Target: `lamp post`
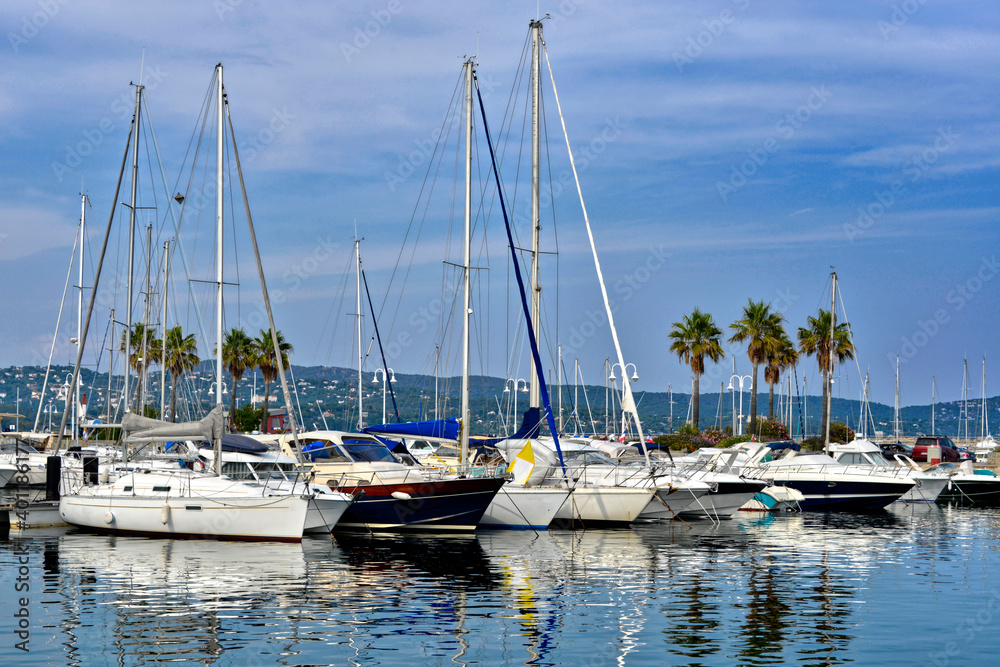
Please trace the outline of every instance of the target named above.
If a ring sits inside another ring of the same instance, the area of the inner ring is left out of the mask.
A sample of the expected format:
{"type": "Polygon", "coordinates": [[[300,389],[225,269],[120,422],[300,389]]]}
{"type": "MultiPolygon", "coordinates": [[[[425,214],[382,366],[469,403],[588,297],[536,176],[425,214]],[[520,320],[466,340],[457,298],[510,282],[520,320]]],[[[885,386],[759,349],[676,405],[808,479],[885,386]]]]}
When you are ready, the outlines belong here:
{"type": "MultiPolygon", "coordinates": [[[[513,410],[515,421],[517,414],[517,395],[518,391],[525,393],[529,393],[529,386],[527,381],[522,378],[514,379],[509,377],[505,382],[505,388],[503,393],[509,395],[507,396],[508,406],[508,413],[510,406],[510,400],[511,386],[513,386],[513,410]]],[[[507,420],[505,417],[505,431],[507,427],[507,420]]]]}
{"type": "Polygon", "coordinates": [[[674,401],[672,397],[672,385],[668,382],[668,390],[670,413],[670,426],[669,431],[672,435],[673,431],[673,409],[674,401]]]}
{"type": "Polygon", "coordinates": [[[374,384],[379,384],[379,373],[382,373],[383,395],[383,418],[382,423],[387,424],[386,399],[387,384],[396,382],[393,369],[391,368],[376,368],[374,372],[373,381],[374,384]],[[388,383],[386,380],[388,371],[389,376],[388,383]]]}
{"type": "Polygon", "coordinates": [[[752,382],[752,375],[747,375],[743,376],[735,374],[731,377],[728,389],[730,392],[735,390],[734,380],[739,380],[739,386],[740,397],[739,402],[739,419],[738,423],[740,432],[733,435],[743,435],[743,428],[742,397],[744,382],[748,381],[752,382]]]}
{"type": "MultiPolygon", "coordinates": [[[[639,378],[635,364],[631,363],[626,363],[624,367],[619,363],[616,362],[610,366],[610,373],[608,379],[611,383],[612,389],[617,391],[615,371],[616,367],[622,369],[623,389],[624,389],[625,376],[630,365],[633,369],[633,373],[630,379],[632,383],[639,380],[639,378]]],[[[625,426],[624,406],[622,405],[623,412],[622,417],[622,422],[621,431],[624,436],[625,426]]],[[[621,406],[621,399],[619,403],[621,406]]]]}

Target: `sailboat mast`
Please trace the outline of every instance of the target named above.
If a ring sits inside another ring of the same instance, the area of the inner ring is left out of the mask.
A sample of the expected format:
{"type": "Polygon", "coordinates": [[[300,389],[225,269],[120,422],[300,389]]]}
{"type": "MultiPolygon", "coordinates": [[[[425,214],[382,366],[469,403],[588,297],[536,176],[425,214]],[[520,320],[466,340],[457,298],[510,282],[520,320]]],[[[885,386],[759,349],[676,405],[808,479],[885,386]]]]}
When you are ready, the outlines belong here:
{"type": "Polygon", "coordinates": [[[468,461],[471,414],[469,404],[470,308],[471,286],[470,276],[471,270],[471,208],[472,186],[472,134],[473,114],[472,99],[474,67],[472,59],[465,62],[466,112],[465,139],[465,190],[463,234],[464,244],[462,334],[462,365],[460,434],[461,462],[464,466],[468,461]]]}
{"type": "Polygon", "coordinates": [[[126,357],[122,398],[124,402],[124,413],[130,412],[130,382],[132,343],[132,322],[135,228],[135,221],[138,163],[138,142],[140,118],[140,108],[143,86],[139,84],[136,88],[136,98],[133,121],[132,169],[129,211],[127,295],[125,330],[125,353],[126,357]]]}
{"type": "MultiPolygon", "coordinates": [[[[963,373],[963,420],[965,428],[965,440],[968,440],[969,435],[968,426],[969,417],[968,414],[968,371],[967,358],[962,361],[964,366],[963,373]]],[[[961,425],[960,427],[960,437],[961,435],[961,425]]]]}
{"type": "MultiPolygon", "coordinates": [[[[83,275],[85,232],[86,228],[85,221],[85,215],[87,200],[87,194],[81,194],[80,242],[79,247],[78,272],[78,302],[76,347],[79,355],[82,337],[83,315],[83,275]]],[[[74,442],[77,438],[78,430],[78,421],[82,419],[82,415],[78,415],[78,407],[80,403],[80,383],[76,382],[73,391],[74,400],[73,413],[73,426],[74,442]]]]}
{"type": "MultiPolygon", "coordinates": [[[[168,295],[169,261],[169,252],[170,240],[164,241],[164,256],[163,260],[164,268],[163,298],[161,324],[163,331],[162,335],[161,366],[160,418],[165,420],[166,415],[165,410],[165,391],[166,369],[168,363],[167,354],[167,317],[168,295]]],[[[175,417],[171,414],[171,418],[176,421],[175,417]]]]}
{"type": "Polygon", "coordinates": [[[899,358],[897,355],[896,364],[895,391],[894,410],[894,436],[897,442],[900,440],[900,407],[899,384],[899,358]]]}
{"type": "Polygon", "coordinates": [[[358,394],[358,431],[362,431],[364,427],[363,420],[362,354],[361,309],[361,289],[360,282],[361,270],[360,247],[360,239],[355,238],[356,262],[356,312],[357,318],[356,329],[358,345],[358,360],[357,378],[358,384],[357,388],[358,394]]]}
{"type": "Polygon", "coordinates": [[[151,261],[152,224],[148,224],[147,229],[146,250],[147,248],[145,290],[143,320],[143,332],[141,348],[140,365],[142,376],[138,379],[139,395],[139,411],[141,415],[145,409],[147,388],[147,372],[149,364],[149,326],[151,318],[150,310],[151,302],[151,281],[150,277],[151,261]]]}
{"type": "Polygon", "coordinates": [[[936,434],[935,426],[936,390],[936,377],[932,375],[932,415],[931,434],[936,434]]]}
{"type": "MultiPolygon", "coordinates": [[[[531,283],[531,321],[528,325],[533,327],[536,341],[540,339],[540,286],[539,279],[540,219],[540,143],[539,139],[540,55],[541,22],[537,20],[530,23],[532,46],[532,131],[532,220],[531,283]]],[[[532,362],[529,389],[529,407],[540,408],[540,395],[538,381],[538,370],[532,362]]]]}
{"type": "Polygon", "coordinates": [[[984,355],[983,360],[982,382],[981,389],[982,402],[981,429],[981,440],[985,441],[989,432],[988,423],[988,417],[986,397],[986,360],[984,355]]]}
{"type": "MultiPolygon", "coordinates": [[[[215,348],[216,374],[216,407],[222,410],[223,402],[223,284],[224,280],[223,265],[223,234],[224,230],[223,209],[223,162],[224,106],[223,69],[221,62],[216,67],[217,89],[217,144],[216,167],[217,171],[216,188],[216,212],[217,216],[216,241],[217,286],[216,299],[216,344],[215,348]]],[[[221,437],[215,439],[214,464],[215,474],[221,475],[222,454],[221,449],[221,437]]]]}
{"type": "Polygon", "coordinates": [[[829,456],[830,432],[830,425],[832,421],[832,416],[831,412],[832,404],[832,385],[834,364],[835,348],[836,314],[836,301],[837,279],[836,272],[832,272],[831,315],[831,321],[830,342],[828,366],[828,375],[826,379],[826,410],[827,418],[825,426],[824,452],[829,456]]]}

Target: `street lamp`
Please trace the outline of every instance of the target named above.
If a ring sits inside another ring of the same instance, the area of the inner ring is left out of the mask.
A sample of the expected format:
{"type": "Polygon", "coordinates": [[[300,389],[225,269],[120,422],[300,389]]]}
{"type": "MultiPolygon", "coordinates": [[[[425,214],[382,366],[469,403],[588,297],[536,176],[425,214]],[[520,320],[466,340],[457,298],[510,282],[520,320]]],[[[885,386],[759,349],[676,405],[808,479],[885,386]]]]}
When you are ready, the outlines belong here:
{"type": "MultiPolygon", "coordinates": [[[[529,393],[529,386],[527,381],[522,378],[514,379],[509,377],[505,382],[504,394],[508,394],[507,398],[508,402],[508,412],[510,407],[510,398],[511,388],[513,385],[513,406],[514,418],[516,419],[518,413],[517,410],[517,395],[518,391],[525,393],[529,393]]],[[[505,416],[505,431],[507,428],[507,420],[505,416]]]]}
{"type": "MultiPolygon", "coordinates": [[[[635,382],[639,380],[639,378],[635,364],[631,363],[626,363],[623,368],[620,363],[616,363],[610,366],[610,373],[608,379],[612,384],[612,388],[615,392],[617,389],[616,383],[617,379],[615,375],[615,367],[622,369],[623,390],[624,392],[625,380],[627,374],[627,370],[630,365],[633,369],[633,373],[630,379],[631,382],[635,382]]],[[[622,407],[623,411],[622,418],[622,432],[624,435],[625,427],[624,405],[620,399],[619,403],[622,407]]]]}
{"type": "Polygon", "coordinates": [[[379,384],[378,374],[382,372],[383,396],[383,418],[382,423],[387,424],[386,411],[386,394],[387,384],[396,382],[393,369],[391,368],[376,368],[374,372],[373,383],[375,384],[379,384]],[[389,374],[389,380],[386,382],[387,371],[389,374]]]}
{"type": "MultiPolygon", "coordinates": [[[[733,435],[743,435],[743,427],[742,400],[743,386],[745,381],[752,381],[752,376],[748,375],[742,376],[734,374],[731,378],[727,390],[732,392],[735,388],[734,384],[734,380],[739,380],[739,390],[740,394],[739,409],[739,433],[733,435]]],[[[734,409],[735,407],[735,395],[734,397],[734,409]]]]}

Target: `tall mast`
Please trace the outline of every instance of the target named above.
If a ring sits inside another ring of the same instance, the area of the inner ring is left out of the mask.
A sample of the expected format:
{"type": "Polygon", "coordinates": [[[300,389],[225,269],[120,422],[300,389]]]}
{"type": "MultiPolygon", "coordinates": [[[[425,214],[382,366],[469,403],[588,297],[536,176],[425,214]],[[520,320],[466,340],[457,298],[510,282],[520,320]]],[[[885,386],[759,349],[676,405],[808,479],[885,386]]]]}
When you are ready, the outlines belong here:
{"type": "MultiPolygon", "coordinates": [[[[76,345],[79,354],[82,338],[83,304],[83,275],[85,232],[85,215],[87,200],[87,194],[81,194],[80,242],[79,247],[78,274],[78,309],[76,345]]],[[[73,426],[74,442],[77,437],[78,418],[82,422],[82,415],[78,415],[78,407],[80,403],[80,383],[76,382],[73,391],[73,426]]]]}
{"type": "MultiPolygon", "coordinates": [[[[220,61],[216,67],[217,89],[217,147],[216,163],[217,173],[216,186],[217,242],[216,255],[217,273],[216,314],[216,407],[221,411],[223,407],[223,380],[222,376],[223,364],[223,284],[224,280],[223,265],[223,161],[224,109],[223,67],[220,61]]],[[[215,473],[221,476],[221,437],[215,440],[214,465],[215,473]]],[[[280,355],[280,350],[275,351],[280,355]]]]}
{"type": "Polygon", "coordinates": [[[932,375],[932,411],[931,418],[932,416],[931,433],[936,435],[935,424],[935,407],[936,397],[936,378],[932,375]]]}
{"type": "Polygon", "coordinates": [[[828,366],[828,374],[826,380],[826,410],[827,418],[825,426],[825,432],[824,449],[826,454],[829,454],[830,434],[830,426],[832,419],[831,408],[832,410],[832,386],[835,351],[836,311],[836,301],[837,279],[836,272],[832,272],[831,313],[831,321],[830,342],[828,366]]]}
{"type": "MultiPolygon", "coordinates": [[[[531,283],[531,321],[528,325],[533,327],[536,342],[540,340],[540,299],[539,266],[540,226],[540,143],[539,139],[540,55],[541,21],[535,20],[530,23],[532,46],[532,169],[532,220],[531,283]]],[[[529,407],[540,408],[540,396],[538,380],[538,370],[532,362],[529,389],[529,407]]]]}
{"type": "MultiPolygon", "coordinates": [[[[963,374],[963,420],[965,428],[965,438],[967,441],[969,436],[968,423],[969,419],[968,410],[968,375],[967,358],[962,361],[964,365],[963,374]]],[[[961,436],[961,424],[960,426],[960,438],[961,436]]]]}
{"type": "Polygon", "coordinates": [[[151,281],[150,277],[151,261],[151,251],[152,225],[148,223],[146,245],[147,250],[145,290],[143,318],[143,332],[141,348],[141,362],[142,376],[138,379],[139,395],[138,407],[141,415],[145,409],[147,387],[147,372],[149,364],[149,326],[151,318],[150,310],[151,304],[151,281]]]}
{"type": "Polygon", "coordinates": [[[981,440],[986,440],[989,431],[988,424],[988,416],[986,398],[986,360],[984,355],[983,360],[982,383],[981,388],[982,404],[981,427],[981,440]]]}
{"type": "Polygon", "coordinates": [[[462,465],[467,463],[469,452],[469,436],[471,428],[471,415],[469,403],[470,309],[471,285],[470,277],[471,269],[471,208],[472,186],[472,133],[473,115],[472,98],[474,69],[473,60],[469,59],[465,64],[466,110],[465,141],[465,191],[463,235],[464,241],[463,286],[462,335],[462,365],[460,434],[461,460],[462,465]]]}
{"type": "MultiPolygon", "coordinates": [[[[164,242],[164,255],[163,259],[164,269],[163,295],[161,325],[162,329],[161,374],[160,411],[161,419],[165,419],[165,391],[166,369],[168,361],[167,356],[167,317],[168,295],[169,263],[169,252],[170,240],[164,242]]],[[[175,415],[171,415],[171,418],[176,421],[175,415]]]]}
{"type": "Polygon", "coordinates": [[[136,86],[136,99],[133,120],[133,135],[132,168],[129,213],[127,297],[125,329],[125,367],[122,397],[125,413],[130,412],[130,386],[132,333],[133,282],[134,260],[136,196],[137,190],[138,156],[138,142],[140,118],[140,106],[143,87],[141,84],[136,86]]]}
{"type": "Polygon", "coordinates": [[[361,305],[361,287],[360,282],[361,270],[360,247],[360,239],[355,238],[356,262],[356,305],[357,323],[356,327],[358,344],[358,365],[357,376],[358,384],[357,388],[358,392],[358,432],[364,429],[363,419],[363,403],[362,364],[362,358],[361,305]]]}
{"type": "Polygon", "coordinates": [[[899,358],[897,355],[896,364],[895,391],[894,410],[894,436],[897,442],[900,440],[900,407],[899,384],[899,358]]]}
{"type": "Polygon", "coordinates": [[[564,433],[563,410],[563,394],[562,371],[562,354],[561,343],[557,347],[557,368],[556,372],[557,380],[557,385],[559,393],[558,398],[558,406],[559,416],[558,425],[561,433],[564,433]]]}

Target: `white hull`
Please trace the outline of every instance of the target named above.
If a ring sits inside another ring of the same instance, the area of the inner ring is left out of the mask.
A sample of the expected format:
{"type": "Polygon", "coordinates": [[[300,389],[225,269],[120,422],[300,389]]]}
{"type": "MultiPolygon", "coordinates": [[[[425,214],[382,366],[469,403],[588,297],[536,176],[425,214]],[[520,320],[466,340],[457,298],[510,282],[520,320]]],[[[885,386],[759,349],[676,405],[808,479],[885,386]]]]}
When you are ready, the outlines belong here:
{"type": "Polygon", "coordinates": [[[137,472],[124,474],[112,484],[85,486],[75,493],[63,495],[58,509],[65,523],[97,530],[168,537],[206,537],[223,539],[301,541],[310,498],[291,494],[268,494],[263,487],[253,486],[223,477],[214,477],[186,471],[173,473],[137,472]]]}
{"type": "Polygon", "coordinates": [[[59,503],[55,501],[42,501],[30,504],[24,510],[13,509],[9,510],[10,525],[21,529],[49,527],[66,525],[59,512],[59,503]]]}
{"type": "Polygon", "coordinates": [[[501,488],[487,509],[478,525],[485,528],[546,529],[570,496],[570,490],[558,487],[535,487],[513,486],[508,483],[501,488]]]}
{"type": "Polygon", "coordinates": [[[643,509],[639,517],[641,522],[664,521],[674,520],[680,513],[692,508],[702,511],[702,507],[699,503],[702,498],[709,494],[710,490],[706,483],[697,485],[673,486],[658,487],[656,493],[643,509]]]}
{"type": "Polygon", "coordinates": [[[898,499],[901,501],[908,502],[932,502],[936,501],[939,495],[944,491],[948,484],[948,478],[912,477],[915,484],[913,488],[898,499]]]}
{"type": "Polygon", "coordinates": [[[327,494],[312,498],[309,502],[305,520],[303,532],[322,534],[331,532],[341,517],[351,505],[351,497],[341,494],[327,494]]]}
{"type": "Polygon", "coordinates": [[[14,466],[0,465],[0,488],[6,487],[8,484],[14,477],[17,470],[14,466]]]}
{"type": "Polygon", "coordinates": [[[691,507],[680,514],[684,518],[694,518],[705,517],[718,519],[731,518],[748,502],[752,501],[756,492],[709,494],[700,499],[700,507],[691,507]]]}
{"type": "Polygon", "coordinates": [[[556,514],[555,521],[579,522],[585,525],[589,523],[615,523],[626,524],[634,522],[650,502],[656,489],[648,488],[610,487],[593,487],[581,486],[575,488],[566,501],[556,514]]]}

